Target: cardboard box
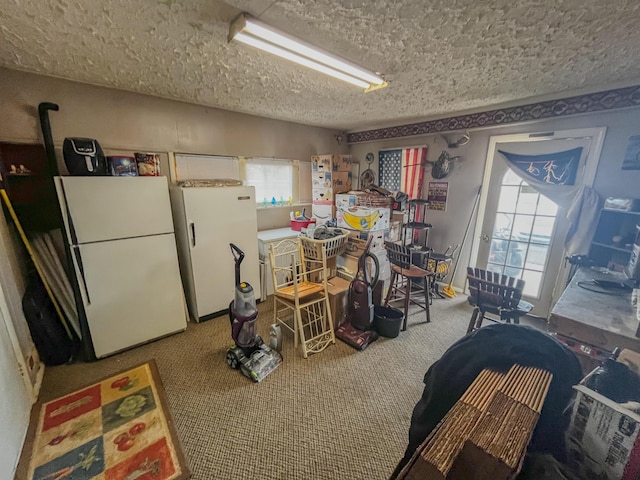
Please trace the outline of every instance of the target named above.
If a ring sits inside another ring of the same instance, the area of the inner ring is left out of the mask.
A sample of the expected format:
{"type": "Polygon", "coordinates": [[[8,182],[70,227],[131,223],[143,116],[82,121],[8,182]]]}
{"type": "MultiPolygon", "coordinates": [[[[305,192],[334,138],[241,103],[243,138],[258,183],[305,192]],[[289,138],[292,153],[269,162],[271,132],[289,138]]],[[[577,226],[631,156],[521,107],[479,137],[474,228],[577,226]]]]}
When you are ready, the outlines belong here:
{"type": "Polygon", "coordinates": [[[327,188],[331,188],[332,184],[332,172],[328,171],[322,171],[318,172],[312,172],[312,188],[318,188],[322,187],[327,188]]]}
{"type": "Polygon", "coordinates": [[[329,280],[328,285],[329,301],[333,320],[334,330],[348,319],[349,311],[349,307],[348,303],[349,299],[349,289],[350,283],[349,281],[339,277],[334,277],[329,280]]]}
{"type": "Polygon", "coordinates": [[[628,349],[624,349],[618,354],[617,361],[624,364],[631,370],[636,374],[640,375],[640,353],[628,349]]]}
{"type": "MultiPolygon", "coordinates": [[[[329,205],[333,204],[333,193],[332,188],[320,187],[313,187],[312,190],[312,199],[313,203],[319,202],[323,202],[325,204],[329,204],[329,205]]],[[[322,204],[318,203],[316,204],[322,204]]]]}
{"type": "Polygon", "coordinates": [[[346,172],[340,171],[332,172],[331,185],[335,194],[347,192],[351,190],[352,186],[352,175],[351,171],[346,172]]]}
{"type": "Polygon", "coordinates": [[[352,163],[351,155],[340,155],[326,154],[324,155],[315,155],[311,157],[312,165],[312,172],[317,172],[326,171],[330,172],[334,171],[341,172],[346,172],[351,171],[352,163]]]}
{"type": "MultiPolygon", "coordinates": [[[[339,273],[342,272],[344,278],[352,279],[355,275],[358,269],[358,263],[359,257],[348,254],[344,254],[336,257],[337,261],[337,269],[339,273]]],[[[390,270],[390,263],[386,255],[386,250],[381,250],[383,251],[370,252],[377,257],[379,266],[378,276],[379,280],[389,280],[391,275],[390,270]]],[[[373,262],[369,259],[370,264],[373,262]]]]}
{"type": "Polygon", "coordinates": [[[366,245],[366,241],[360,239],[356,236],[351,235],[351,233],[347,240],[347,246],[346,244],[345,254],[353,257],[357,259],[363,254],[366,245]]]}
{"type": "Polygon", "coordinates": [[[400,223],[401,226],[403,223],[407,223],[408,219],[406,218],[408,217],[407,212],[399,211],[393,211],[392,213],[392,217],[391,221],[396,221],[400,223]]]}
{"type": "Polygon", "coordinates": [[[332,155],[332,171],[337,172],[347,172],[351,171],[352,165],[352,159],[351,155],[332,155]]]}
{"type": "Polygon", "coordinates": [[[388,229],[391,215],[391,208],[382,206],[368,206],[362,203],[367,201],[368,196],[362,193],[357,193],[339,194],[335,195],[336,215],[339,227],[362,231],[381,230],[388,229]]]}
{"type": "Polygon", "coordinates": [[[359,205],[358,196],[356,193],[345,193],[336,195],[335,201],[337,209],[344,210],[342,211],[347,211],[352,208],[356,208],[359,205]]]}
{"type": "Polygon", "coordinates": [[[370,251],[380,257],[382,254],[386,259],[386,250],[384,244],[384,239],[386,231],[383,230],[370,232],[362,232],[353,230],[349,232],[349,236],[347,240],[347,245],[345,250],[345,254],[358,258],[364,253],[368,239],[368,235],[375,235],[370,246],[370,251]]]}
{"type": "Polygon", "coordinates": [[[571,469],[581,478],[595,478],[612,480],[623,479],[637,479],[640,474],[640,441],[637,442],[640,429],[640,415],[624,408],[619,404],[591,390],[582,384],[574,387],[576,395],[567,436],[568,462],[571,469]]]}
{"type": "Polygon", "coordinates": [[[328,171],[319,171],[317,172],[312,172],[312,188],[329,188],[333,189],[333,193],[341,193],[350,191],[352,187],[352,173],[339,171],[334,172],[328,171]]]}
{"type": "Polygon", "coordinates": [[[388,215],[389,209],[369,208],[359,207],[350,211],[345,211],[336,207],[337,226],[343,228],[364,231],[384,230],[389,228],[389,217],[388,215]]]}
{"type": "Polygon", "coordinates": [[[316,155],[311,157],[312,167],[312,174],[318,172],[332,172],[332,166],[331,155],[316,155]]]}
{"type": "MultiPolygon", "coordinates": [[[[321,270],[317,269],[321,266],[315,262],[311,264],[310,269],[314,271],[308,273],[309,281],[319,283],[323,281],[324,276],[321,270]]],[[[337,257],[327,258],[327,266],[326,270],[327,274],[327,279],[330,280],[337,275],[337,257]]]]}
{"type": "Polygon", "coordinates": [[[368,241],[369,237],[373,237],[371,242],[370,249],[372,251],[386,251],[384,242],[388,237],[389,231],[387,228],[382,230],[377,230],[366,232],[359,232],[359,237],[361,240],[368,241]]]}
{"type": "Polygon", "coordinates": [[[316,225],[323,225],[333,218],[335,218],[335,206],[331,203],[328,204],[324,203],[320,204],[312,203],[312,217],[316,219],[316,225]]]}

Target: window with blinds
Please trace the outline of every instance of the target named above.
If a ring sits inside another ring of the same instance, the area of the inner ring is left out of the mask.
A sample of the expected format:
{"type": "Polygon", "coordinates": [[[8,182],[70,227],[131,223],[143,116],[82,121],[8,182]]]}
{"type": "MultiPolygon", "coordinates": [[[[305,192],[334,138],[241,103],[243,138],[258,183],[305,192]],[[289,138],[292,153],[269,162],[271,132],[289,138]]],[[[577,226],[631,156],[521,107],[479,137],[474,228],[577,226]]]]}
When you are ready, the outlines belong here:
{"type": "Polygon", "coordinates": [[[247,184],[255,187],[256,193],[256,201],[259,203],[278,203],[287,202],[294,199],[294,185],[293,181],[294,177],[294,162],[289,160],[270,159],[262,158],[252,158],[246,160],[246,164],[245,168],[247,184]]]}

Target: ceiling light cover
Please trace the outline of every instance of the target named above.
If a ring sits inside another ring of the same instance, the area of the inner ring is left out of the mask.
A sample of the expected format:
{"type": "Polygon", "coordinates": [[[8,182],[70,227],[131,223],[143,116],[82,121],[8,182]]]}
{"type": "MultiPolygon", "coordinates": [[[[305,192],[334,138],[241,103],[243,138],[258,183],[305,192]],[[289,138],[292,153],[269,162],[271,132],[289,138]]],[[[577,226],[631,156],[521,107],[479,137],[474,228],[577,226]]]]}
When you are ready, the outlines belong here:
{"type": "Polygon", "coordinates": [[[365,89],[379,88],[386,85],[384,79],[375,73],[322,50],[271,27],[247,14],[243,13],[234,20],[230,26],[228,41],[236,40],[263,50],[278,56],[360,87],[365,89]]]}

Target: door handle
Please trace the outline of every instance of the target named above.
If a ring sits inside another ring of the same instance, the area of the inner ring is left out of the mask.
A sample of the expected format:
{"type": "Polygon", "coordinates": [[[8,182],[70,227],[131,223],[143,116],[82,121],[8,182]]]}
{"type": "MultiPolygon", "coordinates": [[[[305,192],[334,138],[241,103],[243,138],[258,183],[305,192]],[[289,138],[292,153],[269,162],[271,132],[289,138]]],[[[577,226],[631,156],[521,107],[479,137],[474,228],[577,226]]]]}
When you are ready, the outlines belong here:
{"type": "Polygon", "coordinates": [[[196,245],[196,239],[195,226],[194,222],[191,222],[190,225],[191,232],[192,238],[192,247],[195,247],[196,245]]]}
{"type": "Polygon", "coordinates": [[[489,235],[484,234],[481,238],[484,242],[488,243],[490,239],[489,235]]]}
{"type": "Polygon", "coordinates": [[[90,305],[91,303],[84,271],[81,254],[78,246],[74,246],[73,248],[76,259],[80,273],[80,277],[84,291],[87,300],[87,304],[90,305]]]}

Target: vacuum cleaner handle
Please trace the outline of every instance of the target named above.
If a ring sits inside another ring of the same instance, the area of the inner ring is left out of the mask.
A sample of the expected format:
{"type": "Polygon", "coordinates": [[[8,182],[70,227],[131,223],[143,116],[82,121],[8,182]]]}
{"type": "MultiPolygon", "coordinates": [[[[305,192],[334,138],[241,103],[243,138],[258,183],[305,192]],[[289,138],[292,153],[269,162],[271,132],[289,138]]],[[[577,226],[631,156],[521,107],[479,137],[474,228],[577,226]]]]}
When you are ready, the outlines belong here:
{"type": "Polygon", "coordinates": [[[241,284],[240,277],[240,266],[245,256],[244,252],[238,247],[235,244],[231,243],[230,244],[231,251],[234,258],[235,264],[235,285],[237,286],[241,284]]]}
{"type": "Polygon", "coordinates": [[[371,289],[373,290],[377,284],[379,277],[379,262],[377,257],[373,254],[367,251],[366,256],[370,258],[371,258],[375,266],[375,273],[372,280],[370,282],[371,289]]]}

